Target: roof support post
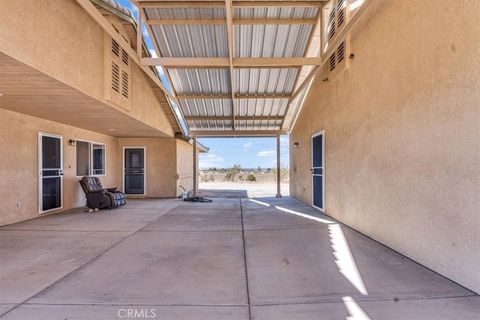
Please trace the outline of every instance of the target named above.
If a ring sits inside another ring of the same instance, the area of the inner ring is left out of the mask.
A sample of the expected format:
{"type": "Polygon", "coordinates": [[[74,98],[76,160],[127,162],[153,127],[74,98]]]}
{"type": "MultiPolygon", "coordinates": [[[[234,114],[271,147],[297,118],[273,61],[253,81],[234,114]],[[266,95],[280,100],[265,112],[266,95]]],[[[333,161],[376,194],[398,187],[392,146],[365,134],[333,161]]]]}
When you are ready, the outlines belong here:
{"type": "Polygon", "coordinates": [[[280,135],[278,135],[277,134],[276,139],[277,155],[277,161],[276,165],[277,169],[276,175],[277,185],[277,192],[276,196],[277,198],[282,197],[281,192],[281,174],[280,169],[281,171],[280,160],[280,135]]]}
{"type": "Polygon", "coordinates": [[[195,134],[193,137],[193,187],[192,192],[193,192],[192,196],[197,196],[198,190],[198,174],[197,170],[198,166],[197,147],[197,137],[195,134]]]}

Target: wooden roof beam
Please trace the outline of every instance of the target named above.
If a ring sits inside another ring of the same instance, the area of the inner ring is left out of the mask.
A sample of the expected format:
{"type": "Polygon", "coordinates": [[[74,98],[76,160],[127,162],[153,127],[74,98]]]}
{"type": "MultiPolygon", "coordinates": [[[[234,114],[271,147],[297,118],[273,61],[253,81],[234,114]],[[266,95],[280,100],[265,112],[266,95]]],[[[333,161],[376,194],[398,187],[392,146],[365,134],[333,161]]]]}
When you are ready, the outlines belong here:
{"type": "MultiPolygon", "coordinates": [[[[233,19],[233,25],[314,25],[317,21],[314,19],[233,19]]],[[[225,25],[227,20],[221,19],[151,19],[144,22],[149,25],[225,25]]]]}
{"type": "Polygon", "coordinates": [[[142,58],[141,61],[144,66],[161,66],[171,68],[231,68],[267,68],[290,67],[296,67],[308,65],[321,65],[321,59],[316,57],[296,57],[274,58],[234,58],[229,56],[229,58],[179,58],[175,57],[171,58],[164,57],[156,58],[142,58]]]}
{"type": "MultiPolygon", "coordinates": [[[[221,121],[230,120],[233,118],[230,116],[185,116],[185,120],[190,121],[214,121],[219,120],[221,121]]],[[[283,120],[284,116],[237,116],[234,118],[238,121],[242,120],[245,121],[255,120],[274,121],[283,120]]]]}
{"type": "MultiPolygon", "coordinates": [[[[145,8],[225,8],[225,2],[221,1],[169,1],[147,0],[136,1],[145,8]]],[[[321,1],[236,1],[232,2],[232,7],[241,7],[245,8],[260,7],[320,7],[328,0],[323,0],[321,1]]]]}
{"type": "Polygon", "coordinates": [[[212,130],[208,131],[198,130],[191,130],[189,133],[198,137],[212,137],[210,136],[219,137],[246,137],[250,136],[261,137],[268,137],[275,136],[288,133],[287,130],[212,130]]]}
{"type": "MultiPolygon", "coordinates": [[[[235,99],[289,99],[290,95],[268,94],[235,94],[235,99]]],[[[182,100],[191,100],[212,99],[231,99],[231,95],[177,95],[177,99],[182,100]]]]}
{"type": "Polygon", "coordinates": [[[232,121],[232,129],[235,130],[235,94],[234,90],[235,86],[234,75],[234,52],[233,29],[233,15],[232,0],[225,0],[226,19],[227,25],[227,37],[229,58],[230,80],[230,87],[232,103],[231,107],[232,121]]]}

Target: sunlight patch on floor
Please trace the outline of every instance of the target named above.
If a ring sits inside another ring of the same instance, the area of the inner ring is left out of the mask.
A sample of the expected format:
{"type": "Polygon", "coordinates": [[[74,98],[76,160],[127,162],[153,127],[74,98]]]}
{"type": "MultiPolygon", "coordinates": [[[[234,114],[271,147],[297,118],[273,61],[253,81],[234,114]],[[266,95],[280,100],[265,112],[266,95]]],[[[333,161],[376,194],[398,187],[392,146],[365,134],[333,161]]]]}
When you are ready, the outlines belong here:
{"type": "Polygon", "coordinates": [[[329,220],[309,215],[296,211],[278,206],[275,206],[275,208],[281,211],[308,219],[327,224],[333,224],[334,222],[329,220]]]}
{"type": "Polygon", "coordinates": [[[344,235],[340,225],[336,224],[332,224],[328,226],[331,245],[337,266],[340,272],[360,293],[364,295],[369,295],[366,289],[361,276],[351,252],[347,241],[344,235]]]}
{"type": "Polygon", "coordinates": [[[371,320],[371,319],[355,301],[352,297],[346,296],[348,297],[343,297],[342,299],[350,315],[346,317],[346,320],[371,320]]]}

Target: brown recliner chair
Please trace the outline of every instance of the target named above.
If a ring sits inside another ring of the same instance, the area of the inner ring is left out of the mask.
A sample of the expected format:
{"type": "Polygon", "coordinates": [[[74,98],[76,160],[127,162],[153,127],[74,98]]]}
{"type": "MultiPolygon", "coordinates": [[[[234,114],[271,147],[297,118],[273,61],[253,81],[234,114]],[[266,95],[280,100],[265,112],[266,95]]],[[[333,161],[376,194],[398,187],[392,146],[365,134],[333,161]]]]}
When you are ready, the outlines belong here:
{"type": "Polygon", "coordinates": [[[125,194],[121,192],[116,190],[118,188],[103,188],[99,178],[97,177],[90,177],[84,176],[79,182],[86,195],[87,202],[87,206],[90,210],[107,209],[112,209],[126,204],[126,199],[125,194]]]}

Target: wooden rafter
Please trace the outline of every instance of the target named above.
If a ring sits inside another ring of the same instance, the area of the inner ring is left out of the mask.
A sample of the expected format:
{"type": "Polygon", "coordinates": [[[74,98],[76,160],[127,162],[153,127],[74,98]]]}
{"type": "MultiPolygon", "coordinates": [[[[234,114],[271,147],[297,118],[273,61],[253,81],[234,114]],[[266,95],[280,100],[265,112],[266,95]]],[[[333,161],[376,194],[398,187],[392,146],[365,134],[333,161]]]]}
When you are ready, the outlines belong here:
{"type": "Polygon", "coordinates": [[[275,136],[279,135],[288,133],[286,130],[213,130],[215,131],[209,130],[191,130],[190,133],[198,137],[207,137],[211,136],[224,137],[246,136],[267,137],[275,136]]]}
{"type": "Polygon", "coordinates": [[[234,72],[234,52],[233,29],[233,17],[232,0],[225,0],[226,19],[227,25],[227,35],[229,58],[230,80],[232,107],[232,111],[231,109],[232,119],[232,129],[235,130],[235,94],[234,89],[235,91],[234,72]]]}
{"type": "MultiPolygon", "coordinates": [[[[225,2],[221,1],[175,1],[143,0],[137,2],[142,6],[146,8],[225,8],[225,2]]],[[[320,7],[328,0],[323,0],[321,1],[235,1],[232,3],[232,7],[242,7],[246,8],[259,7],[320,7]]]]}
{"type": "MultiPolygon", "coordinates": [[[[207,121],[226,120],[232,120],[231,116],[185,116],[185,120],[190,121],[207,121]]],[[[235,119],[239,121],[242,120],[246,121],[251,120],[272,120],[274,121],[283,120],[283,116],[236,116],[235,119]]]]}
{"type": "Polygon", "coordinates": [[[314,57],[296,57],[274,58],[234,58],[229,56],[229,58],[186,58],[182,57],[164,58],[144,58],[141,60],[143,65],[148,66],[153,66],[157,65],[172,68],[275,68],[296,67],[308,65],[317,65],[321,64],[321,59],[314,57]]]}
{"type": "MultiPolygon", "coordinates": [[[[310,33],[308,41],[306,47],[305,46],[304,56],[307,57],[309,51],[313,43],[313,41],[316,31],[319,27],[321,24],[322,10],[320,9],[319,8],[315,19],[315,23],[310,33]]],[[[299,67],[297,73],[298,71],[293,88],[295,89],[299,83],[302,69],[303,68],[299,67]]],[[[285,113],[287,116],[290,106],[291,101],[292,103],[292,99],[290,96],[288,103],[287,102],[286,113],[285,113]]],[[[284,118],[281,124],[282,129],[283,128],[285,120],[285,118],[284,118]]]]}
{"type": "MultiPolygon", "coordinates": [[[[249,94],[251,95],[245,94],[235,94],[235,99],[289,99],[290,97],[289,95],[267,94],[249,94]]],[[[177,95],[177,99],[182,100],[189,100],[210,99],[231,99],[231,95],[177,95]]]]}
{"type": "MultiPolygon", "coordinates": [[[[315,19],[233,19],[233,25],[311,25],[315,24],[315,19]]],[[[146,24],[153,25],[225,25],[227,20],[221,19],[151,19],[145,21],[146,24]]]]}

